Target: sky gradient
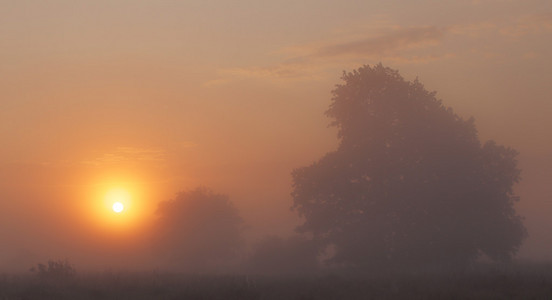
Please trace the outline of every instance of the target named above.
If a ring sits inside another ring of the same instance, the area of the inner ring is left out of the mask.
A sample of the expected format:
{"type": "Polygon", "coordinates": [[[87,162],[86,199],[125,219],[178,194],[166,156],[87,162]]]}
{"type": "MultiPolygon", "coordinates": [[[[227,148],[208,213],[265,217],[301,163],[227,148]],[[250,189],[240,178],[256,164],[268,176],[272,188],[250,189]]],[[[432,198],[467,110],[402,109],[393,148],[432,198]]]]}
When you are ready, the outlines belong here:
{"type": "Polygon", "coordinates": [[[552,211],[552,117],[552,1],[479,0],[451,1],[222,1],[147,1],[143,0],[51,1],[0,1],[0,180],[0,243],[9,246],[0,248],[0,267],[57,256],[86,260],[92,253],[122,251],[139,240],[127,231],[124,238],[113,238],[102,228],[102,218],[90,213],[90,207],[110,186],[124,186],[134,191],[140,205],[139,224],[148,224],[158,202],[172,198],[177,192],[203,185],[230,196],[248,225],[246,233],[252,240],[266,234],[291,234],[299,221],[291,209],[291,170],[309,164],[336,147],[336,135],[324,113],[330,103],[331,91],[344,70],[350,71],[363,65],[380,63],[398,70],[408,81],[417,78],[463,118],[474,116],[482,143],[490,139],[518,150],[523,181],[515,188],[521,199],[517,209],[524,217],[530,235],[519,254],[523,259],[552,260],[552,221],[549,216],[552,211]]]}

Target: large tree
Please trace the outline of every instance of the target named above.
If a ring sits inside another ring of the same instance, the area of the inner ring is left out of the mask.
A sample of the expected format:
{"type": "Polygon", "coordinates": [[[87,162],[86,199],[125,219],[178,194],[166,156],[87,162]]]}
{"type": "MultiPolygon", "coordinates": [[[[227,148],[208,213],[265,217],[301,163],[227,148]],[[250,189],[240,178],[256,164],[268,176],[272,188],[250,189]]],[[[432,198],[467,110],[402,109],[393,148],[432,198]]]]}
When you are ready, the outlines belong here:
{"type": "Polygon", "coordinates": [[[305,220],[298,230],[312,234],[319,245],[333,245],[335,252],[330,262],[374,269],[417,268],[431,266],[459,266],[472,262],[483,254],[494,260],[501,261],[508,260],[516,253],[526,234],[521,218],[515,211],[514,204],[518,199],[511,188],[519,179],[520,171],[517,167],[516,151],[490,141],[480,144],[473,118],[465,120],[446,107],[417,80],[410,82],[403,79],[396,70],[389,69],[380,64],[373,67],[365,66],[342,76],[344,83],[336,86],[330,107],[326,113],[333,121],[332,125],[337,127],[339,144],[337,150],[330,152],[312,165],[293,170],[293,207],[305,220]]]}

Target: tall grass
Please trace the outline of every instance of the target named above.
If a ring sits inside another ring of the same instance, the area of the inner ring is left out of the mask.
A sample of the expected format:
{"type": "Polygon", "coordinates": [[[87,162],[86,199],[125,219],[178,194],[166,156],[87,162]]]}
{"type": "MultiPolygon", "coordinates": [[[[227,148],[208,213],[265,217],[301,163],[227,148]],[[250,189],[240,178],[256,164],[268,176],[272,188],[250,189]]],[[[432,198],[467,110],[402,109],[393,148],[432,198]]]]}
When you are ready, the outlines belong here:
{"type": "Polygon", "coordinates": [[[365,278],[354,276],[329,274],[310,277],[231,275],[200,275],[151,272],[143,273],[80,273],[72,277],[42,277],[35,274],[24,275],[0,275],[0,299],[481,299],[552,299],[552,264],[527,264],[522,266],[501,267],[497,266],[481,266],[475,269],[460,273],[437,273],[389,275],[378,277],[365,278]]]}

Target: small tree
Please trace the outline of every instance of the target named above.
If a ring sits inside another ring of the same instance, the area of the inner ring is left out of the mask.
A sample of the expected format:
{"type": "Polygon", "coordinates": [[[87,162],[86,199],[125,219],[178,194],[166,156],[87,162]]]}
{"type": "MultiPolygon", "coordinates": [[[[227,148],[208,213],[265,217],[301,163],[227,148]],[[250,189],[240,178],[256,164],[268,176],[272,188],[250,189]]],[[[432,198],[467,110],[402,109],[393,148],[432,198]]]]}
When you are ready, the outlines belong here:
{"type": "Polygon", "coordinates": [[[460,266],[472,262],[483,253],[497,261],[509,260],[516,252],[526,234],[521,217],[516,214],[513,203],[518,199],[513,193],[512,187],[519,179],[520,171],[517,167],[516,151],[490,141],[480,145],[473,119],[464,120],[435,98],[435,93],[426,91],[420,81],[406,82],[397,71],[380,66],[365,66],[343,76],[344,84],[338,85],[333,92],[332,102],[326,114],[333,120],[332,125],[337,127],[339,143],[337,150],[327,154],[312,165],[293,170],[293,208],[306,220],[298,229],[312,234],[320,244],[335,245],[336,252],[329,262],[378,269],[419,268],[429,266],[460,266]]]}
{"type": "Polygon", "coordinates": [[[158,207],[157,212],[158,217],[154,233],[157,253],[173,268],[192,270],[205,270],[225,263],[235,257],[243,242],[241,237],[242,227],[242,221],[238,211],[226,195],[217,194],[206,188],[198,188],[194,190],[179,193],[175,199],[168,201],[161,202],[158,207]]]}

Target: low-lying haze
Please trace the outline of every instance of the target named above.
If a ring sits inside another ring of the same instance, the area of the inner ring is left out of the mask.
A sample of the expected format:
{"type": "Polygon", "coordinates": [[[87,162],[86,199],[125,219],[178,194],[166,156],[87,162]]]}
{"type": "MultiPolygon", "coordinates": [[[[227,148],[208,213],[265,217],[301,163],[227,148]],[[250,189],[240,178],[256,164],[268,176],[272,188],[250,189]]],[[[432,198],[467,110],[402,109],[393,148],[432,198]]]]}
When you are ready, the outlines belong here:
{"type": "Polygon", "coordinates": [[[552,3],[548,1],[465,0],[451,1],[171,1],[28,1],[0,1],[0,140],[0,269],[23,270],[49,258],[67,258],[80,267],[148,269],[153,266],[139,257],[150,250],[144,248],[141,233],[154,219],[157,203],[175,198],[177,192],[205,185],[218,193],[227,194],[244,219],[244,234],[249,245],[267,235],[291,236],[300,219],[291,209],[291,170],[310,164],[337,146],[336,132],[324,115],[343,70],[351,71],[363,65],[380,63],[398,70],[408,81],[417,78],[465,119],[474,116],[481,141],[492,140],[518,150],[522,181],[515,188],[521,199],[517,206],[530,235],[518,255],[519,259],[551,260],[552,164],[552,118],[552,72],[552,3]],[[136,217],[122,229],[93,208],[113,186],[127,187],[140,207],[136,217]]]}

